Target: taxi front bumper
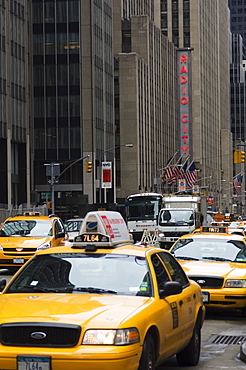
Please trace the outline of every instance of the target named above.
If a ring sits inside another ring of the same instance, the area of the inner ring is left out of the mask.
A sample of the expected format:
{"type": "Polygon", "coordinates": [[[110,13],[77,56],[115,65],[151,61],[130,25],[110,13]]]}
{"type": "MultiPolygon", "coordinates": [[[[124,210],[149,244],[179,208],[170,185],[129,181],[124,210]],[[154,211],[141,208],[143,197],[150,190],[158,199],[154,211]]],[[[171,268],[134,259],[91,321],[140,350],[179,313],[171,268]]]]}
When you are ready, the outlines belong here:
{"type": "Polygon", "coordinates": [[[87,370],[126,370],[124,369],[132,370],[136,370],[138,369],[142,348],[139,344],[118,347],[112,346],[84,346],[79,348],[62,348],[58,349],[50,348],[25,347],[27,348],[19,347],[14,347],[0,346],[0,370],[18,370],[17,363],[17,356],[35,356],[36,358],[39,356],[50,356],[50,365],[46,365],[45,370],[82,370],[80,369],[87,370]]]}
{"type": "Polygon", "coordinates": [[[246,307],[246,289],[242,288],[238,288],[236,289],[222,289],[218,290],[214,289],[215,290],[209,289],[202,289],[203,297],[205,306],[210,307],[215,307],[227,309],[234,308],[242,308],[246,307]]]}

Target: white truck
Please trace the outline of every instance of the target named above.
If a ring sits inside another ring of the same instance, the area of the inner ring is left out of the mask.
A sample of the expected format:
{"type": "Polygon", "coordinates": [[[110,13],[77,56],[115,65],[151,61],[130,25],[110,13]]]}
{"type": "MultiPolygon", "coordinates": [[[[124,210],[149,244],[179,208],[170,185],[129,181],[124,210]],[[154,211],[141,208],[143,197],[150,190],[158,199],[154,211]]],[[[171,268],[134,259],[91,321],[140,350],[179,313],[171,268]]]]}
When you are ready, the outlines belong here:
{"type": "Polygon", "coordinates": [[[168,250],[171,246],[180,236],[191,233],[197,228],[201,226],[202,222],[201,205],[201,198],[197,196],[181,195],[172,195],[168,196],[163,196],[163,207],[160,211],[158,217],[157,225],[159,234],[158,236],[160,247],[168,250]]]}

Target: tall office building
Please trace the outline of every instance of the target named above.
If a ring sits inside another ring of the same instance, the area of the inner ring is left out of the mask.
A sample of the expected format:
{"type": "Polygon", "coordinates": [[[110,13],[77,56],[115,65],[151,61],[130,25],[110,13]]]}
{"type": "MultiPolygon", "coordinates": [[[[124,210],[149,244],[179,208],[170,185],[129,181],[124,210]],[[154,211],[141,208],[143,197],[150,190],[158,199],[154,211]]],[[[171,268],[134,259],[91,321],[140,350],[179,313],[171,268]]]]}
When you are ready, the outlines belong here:
{"type": "Polygon", "coordinates": [[[124,204],[125,197],[131,193],[151,191],[164,191],[160,176],[167,161],[175,152],[178,144],[177,93],[176,51],[173,43],[168,40],[160,31],[160,1],[125,1],[121,2],[114,0],[114,39],[115,73],[115,109],[116,143],[121,144],[120,163],[116,163],[117,177],[117,202],[124,204]],[[130,151],[123,147],[123,143],[133,143],[133,147],[130,151]]]}
{"type": "Polygon", "coordinates": [[[225,180],[228,185],[232,180],[232,141],[230,127],[229,51],[229,13],[227,0],[160,0],[161,12],[161,27],[163,34],[179,48],[186,49],[191,48],[192,62],[192,92],[191,96],[192,114],[191,132],[192,144],[192,156],[200,171],[200,178],[206,178],[205,182],[201,181],[201,185],[208,183],[207,177],[212,176],[213,187],[222,192],[220,180],[225,180]]]}
{"type": "MultiPolygon", "coordinates": [[[[114,115],[113,82],[112,27],[112,7],[111,0],[98,1],[84,0],[64,1],[60,0],[54,1],[32,0],[33,46],[33,91],[34,173],[35,190],[45,198],[50,191],[49,180],[55,189],[56,207],[59,211],[59,204],[77,209],[85,207],[89,203],[97,203],[100,199],[99,188],[96,181],[100,176],[98,172],[105,150],[114,146],[114,115]],[[93,166],[92,173],[86,173],[85,164],[87,154],[93,166]],[[54,171],[46,172],[47,168],[54,171]]],[[[108,158],[113,159],[113,153],[108,153],[108,158]]]]}
{"type": "Polygon", "coordinates": [[[243,55],[245,60],[245,53],[246,33],[246,1],[244,0],[228,0],[228,4],[230,11],[231,15],[230,20],[230,24],[231,32],[234,34],[239,34],[242,36],[243,46],[243,55]]]}
{"type": "Polygon", "coordinates": [[[29,50],[28,37],[29,33],[28,26],[28,1],[24,0],[4,0],[0,2],[0,155],[1,159],[0,166],[0,202],[2,206],[10,208],[14,205],[25,203],[30,203],[30,159],[29,154],[30,150],[29,113],[29,50]]]}
{"type": "Polygon", "coordinates": [[[246,141],[246,129],[245,125],[246,111],[246,91],[245,68],[245,61],[246,57],[245,53],[246,37],[246,0],[228,0],[231,15],[230,20],[232,35],[232,59],[230,67],[231,85],[231,127],[234,141],[240,140],[244,142],[246,141]]]}

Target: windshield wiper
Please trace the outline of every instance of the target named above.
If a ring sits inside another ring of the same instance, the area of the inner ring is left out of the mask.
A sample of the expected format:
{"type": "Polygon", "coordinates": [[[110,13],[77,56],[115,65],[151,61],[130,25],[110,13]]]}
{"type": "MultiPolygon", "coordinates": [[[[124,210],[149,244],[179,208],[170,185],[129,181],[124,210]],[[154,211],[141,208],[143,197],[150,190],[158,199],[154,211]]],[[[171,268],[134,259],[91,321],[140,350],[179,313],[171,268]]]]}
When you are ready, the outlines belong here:
{"type": "MultiPolygon", "coordinates": [[[[24,285],[18,284],[17,287],[24,288],[24,289],[28,289],[32,290],[36,292],[38,291],[39,292],[43,292],[48,293],[53,292],[51,293],[56,292],[54,293],[60,292],[60,290],[56,288],[49,288],[36,286],[30,285],[24,285]]],[[[65,290],[67,289],[65,288],[61,288],[65,290]]],[[[17,292],[20,292],[18,289],[17,292]]]]}
{"type": "Polygon", "coordinates": [[[220,261],[225,261],[232,262],[232,260],[230,259],[225,258],[221,257],[204,257],[201,259],[205,260],[203,259],[207,260],[220,261]]]}
{"type": "Polygon", "coordinates": [[[106,294],[104,293],[109,294],[107,293],[112,294],[117,294],[117,292],[113,290],[109,290],[100,288],[88,287],[75,287],[71,290],[86,292],[90,293],[94,294],[92,293],[101,294],[106,294]]]}
{"type": "Polygon", "coordinates": [[[176,259],[188,260],[192,260],[199,261],[199,258],[192,257],[186,256],[175,256],[175,253],[174,255],[176,259]]]}

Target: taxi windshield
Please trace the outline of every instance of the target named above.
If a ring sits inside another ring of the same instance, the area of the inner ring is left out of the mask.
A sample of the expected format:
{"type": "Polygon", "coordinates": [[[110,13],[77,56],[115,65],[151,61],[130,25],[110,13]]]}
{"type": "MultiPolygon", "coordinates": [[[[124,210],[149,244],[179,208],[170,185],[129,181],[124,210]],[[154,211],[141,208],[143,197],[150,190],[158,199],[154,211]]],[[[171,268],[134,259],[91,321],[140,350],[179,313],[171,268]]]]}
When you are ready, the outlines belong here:
{"type": "Polygon", "coordinates": [[[52,234],[52,222],[49,220],[15,220],[11,221],[6,221],[3,225],[0,231],[0,237],[12,236],[25,237],[40,237],[51,236],[52,234]]]}
{"type": "Polygon", "coordinates": [[[172,247],[171,253],[178,259],[182,260],[201,260],[220,261],[237,262],[241,262],[246,263],[246,247],[244,242],[239,240],[235,240],[215,238],[201,238],[197,239],[189,238],[181,239],[172,247]]]}
{"type": "Polygon", "coordinates": [[[73,220],[69,221],[69,220],[65,222],[65,227],[67,232],[72,232],[79,231],[82,223],[82,220],[73,220]]]}
{"type": "Polygon", "coordinates": [[[58,253],[60,254],[39,255],[35,256],[24,268],[12,282],[5,293],[35,293],[39,292],[50,293],[63,293],[88,294],[92,293],[99,294],[110,294],[138,296],[152,296],[152,284],[146,259],[141,257],[123,255],[92,253],[58,253]]]}

